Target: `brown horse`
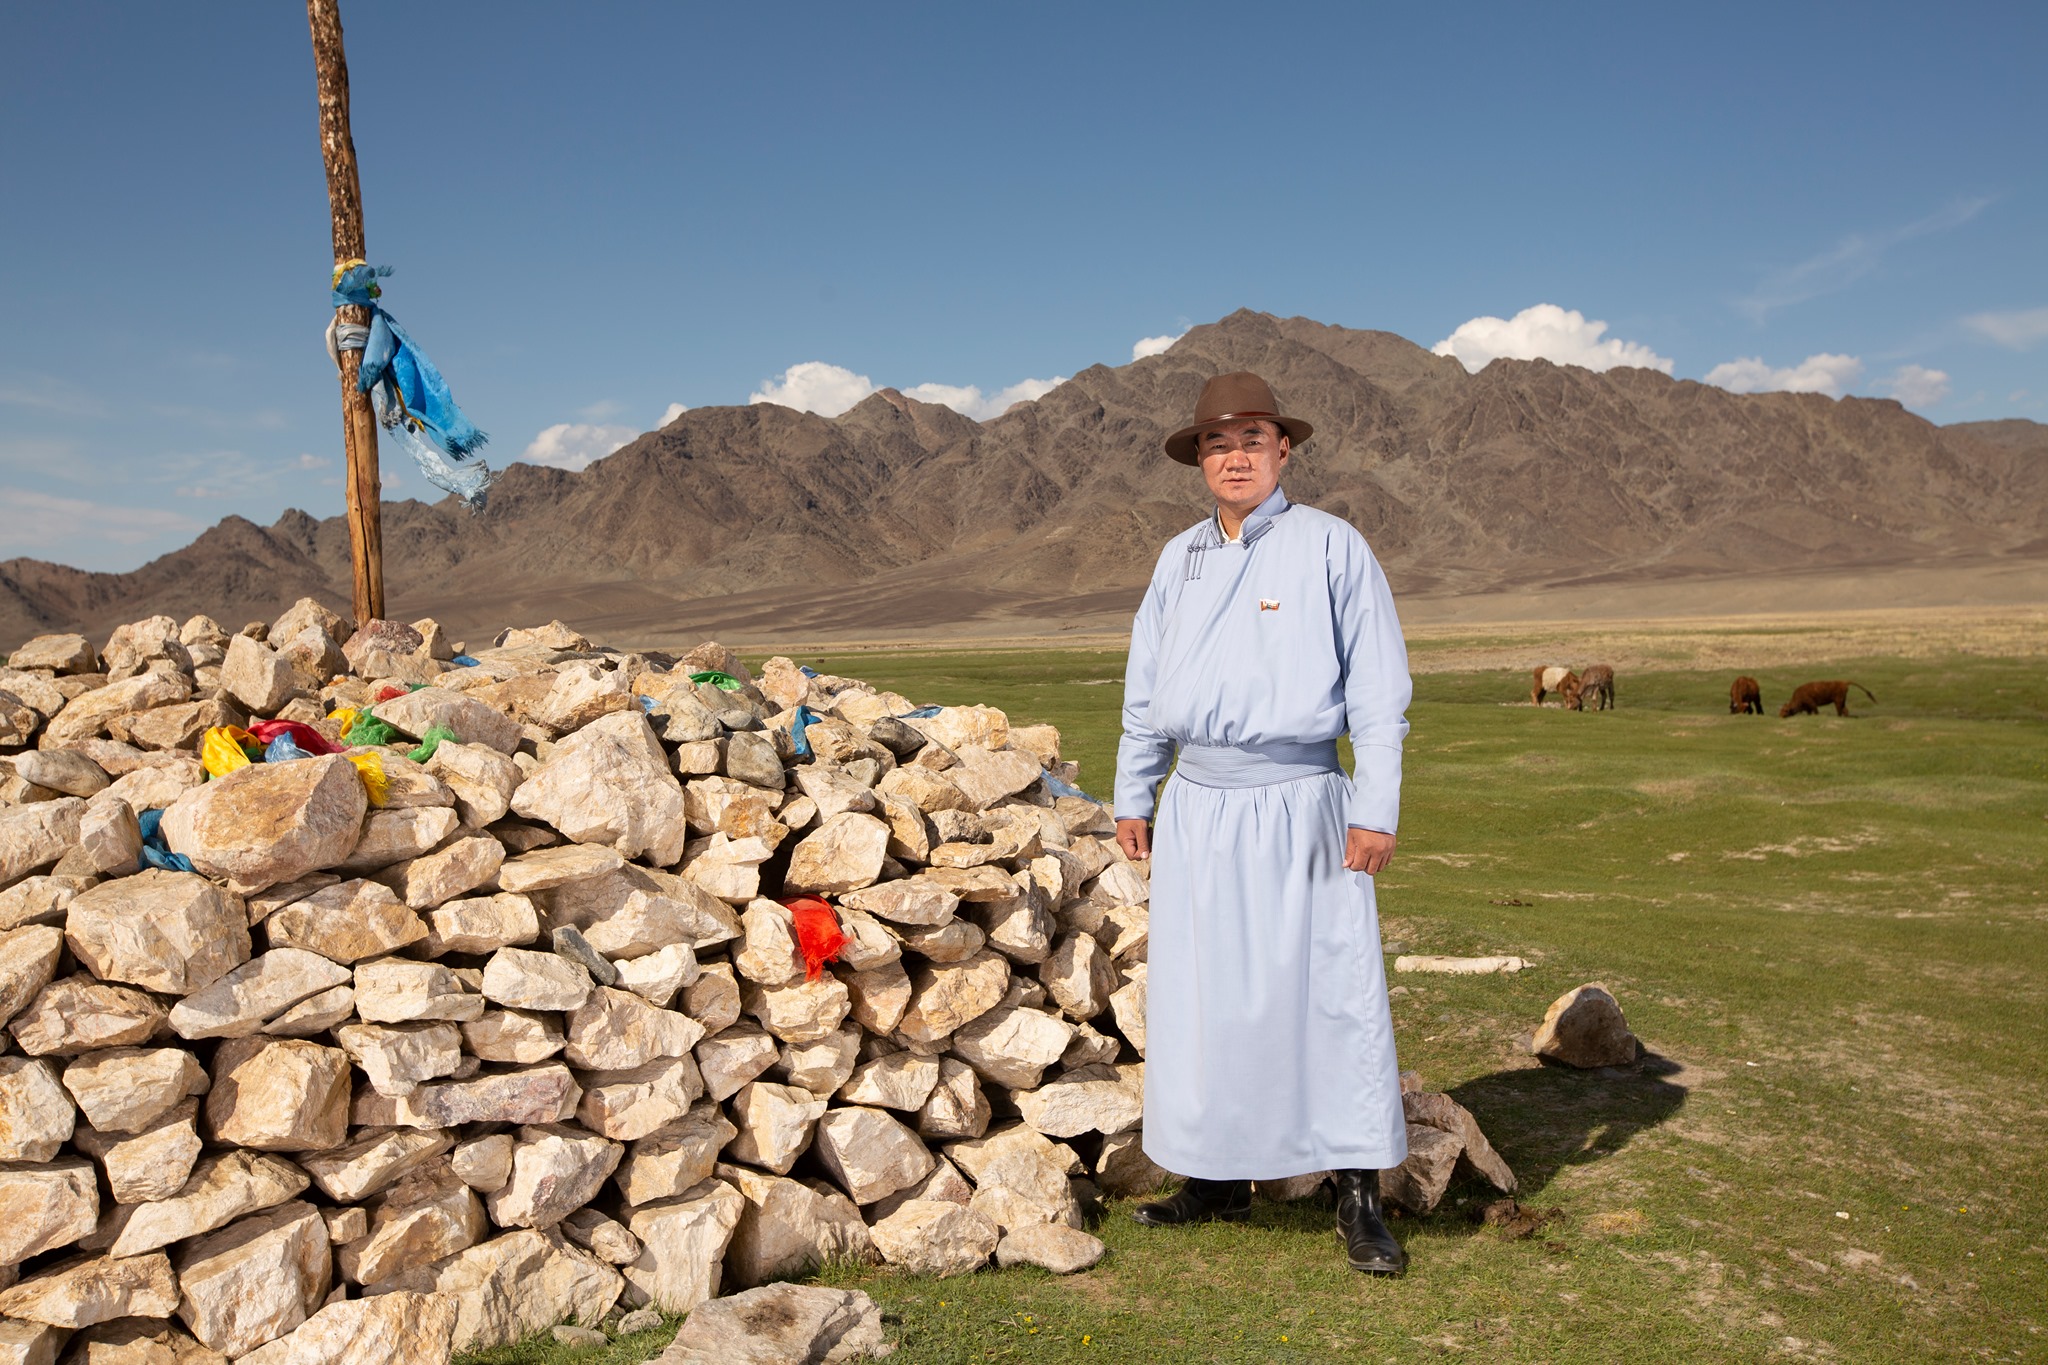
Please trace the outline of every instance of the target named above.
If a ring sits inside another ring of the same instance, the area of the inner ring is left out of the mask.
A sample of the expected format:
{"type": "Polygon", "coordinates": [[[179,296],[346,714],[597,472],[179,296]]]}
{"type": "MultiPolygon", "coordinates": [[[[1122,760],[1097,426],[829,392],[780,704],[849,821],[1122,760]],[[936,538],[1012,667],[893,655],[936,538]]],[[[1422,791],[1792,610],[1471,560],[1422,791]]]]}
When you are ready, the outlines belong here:
{"type": "Polygon", "coordinates": [[[1730,714],[1765,714],[1759,684],[1754,678],[1744,675],[1736,678],[1731,685],[1729,707],[1730,714]]]}
{"type": "Polygon", "coordinates": [[[1546,695],[1553,690],[1567,696],[1577,685],[1576,675],[1565,665],[1536,666],[1532,673],[1531,705],[1541,706],[1546,695]]]}
{"type": "Polygon", "coordinates": [[[1847,689],[1854,687],[1864,692],[1871,702],[1875,704],[1875,696],[1859,683],[1840,680],[1807,682],[1797,688],[1788,702],[1780,709],[1779,716],[1785,718],[1797,714],[1818,714],[1820,706],[1832,704],[1838,716],[1847,716],[1847,689]]]}
{"type": "Polygon", "coordinates": [[[1597,664],[1588,667],[1577,680],[1577,684],[1566,692],[1566,706],[1573,710],[1585,710],[1589,700],[1595,710],[1613,709],[1615,703],[1614,675],[1611,666],[1597,664]]]}

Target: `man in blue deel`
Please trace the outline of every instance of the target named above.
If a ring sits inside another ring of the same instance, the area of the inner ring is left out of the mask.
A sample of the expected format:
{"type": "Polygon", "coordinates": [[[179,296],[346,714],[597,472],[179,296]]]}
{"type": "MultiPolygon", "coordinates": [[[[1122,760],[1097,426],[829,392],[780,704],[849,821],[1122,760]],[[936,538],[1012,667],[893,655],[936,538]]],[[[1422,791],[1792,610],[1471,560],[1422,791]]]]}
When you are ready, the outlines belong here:
{"type": "Polygon", "coordinates": [[[1387,581],[1362,535],[1342,519],[1288,500],[1278,487],[1295,445],[1312,434],[1308,422],[1281,414],[1269,385],[1253,373],[1212,378],[1201,392],[1193,423],[1166,439],[1166,454],[1200,469],[1217,511],[1165,545],[1132,629],[1116,787],[1117,840],[1131,859],[1152,859],[1143,1147],[1154,1163],[1188,1178],[1179,1193],[1135,1210],[1137,1222],[1159,1227],[1247,1215],[1251,1180],[1335,1171],[1338,1232],[1351,1267],[1375,1275],[1400,1275],[1407,1256],[1381,1219],[1379,1173],[1406,1158],[1406,1133],[1372,883],[1395,851],[1405,707],[1412,695],[1404,644],[1387,581]],[[1348,732],[1355,750],[1355,779],[1341,771],[1335,741],[1348,732]]]}

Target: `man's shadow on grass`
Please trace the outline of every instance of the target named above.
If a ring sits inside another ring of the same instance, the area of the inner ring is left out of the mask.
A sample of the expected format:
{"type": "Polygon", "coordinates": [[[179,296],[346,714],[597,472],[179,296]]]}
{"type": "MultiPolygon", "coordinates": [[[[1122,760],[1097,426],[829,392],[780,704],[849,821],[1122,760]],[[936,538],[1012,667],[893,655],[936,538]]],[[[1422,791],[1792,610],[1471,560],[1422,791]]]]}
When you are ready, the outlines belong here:
{"type": "Polygon", "coordinates": [[[1469,1110],[1518,1178],[1518,1197],[1526,1199],[1547,1187],[1563,1167],[1594,1162],[1615,1155],[1637,1135],[1670,1119],[1684,1105],[1690,1088],[1672,1080],[1686,1069],[1665,1057],[1647,1053],[1631,1066],[1581,1070],[1552,1063],[1495,1072],[1460,1084],[1446,1093],[1469,1110]]]}

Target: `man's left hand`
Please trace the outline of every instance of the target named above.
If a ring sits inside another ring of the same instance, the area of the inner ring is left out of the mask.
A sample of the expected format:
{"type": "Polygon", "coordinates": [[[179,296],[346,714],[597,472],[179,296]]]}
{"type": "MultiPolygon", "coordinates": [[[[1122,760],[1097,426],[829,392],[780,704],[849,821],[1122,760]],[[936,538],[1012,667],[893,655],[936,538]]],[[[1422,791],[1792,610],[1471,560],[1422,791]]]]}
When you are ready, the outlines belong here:
{"type": "Polygon", "coordinates": [[[1375,877],[1390,863],[1397,843],[1395,835],[1350,826],[1347,831],[1344,864],[1348,870],[1364,872],[1375,877]]]}

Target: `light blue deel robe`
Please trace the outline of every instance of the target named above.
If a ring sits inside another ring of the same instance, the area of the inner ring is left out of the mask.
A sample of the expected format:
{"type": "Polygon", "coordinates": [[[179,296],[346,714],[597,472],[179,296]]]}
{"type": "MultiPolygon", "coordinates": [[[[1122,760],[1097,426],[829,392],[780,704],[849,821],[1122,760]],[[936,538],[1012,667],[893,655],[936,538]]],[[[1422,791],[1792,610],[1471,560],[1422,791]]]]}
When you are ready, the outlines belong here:
{"type": "Polygon", "coordinates": [[[1212,1179],[1274,1179],[1332,1169],[1389,1169],[1406,1158],[1406,1136],[1372,878],[1342,866],[1347,825],[1396,833],[1405,710],[1411,695],[1405,648],[1386,578],[1362,535],[1345,521],[1274,492],[1227,542],[1213,516],[1167,543],[1133,625],[1115,795],[1115,816],[1153,818],[1143,1150],[1175,1174],[1212,1179]],[[1347,780],[1336,759],[1336,738],[1348,732],[1355,750],[1355,778],[1347,780]],[[1155,811],[1155,791],[1174,770],[1155,811]]]}

